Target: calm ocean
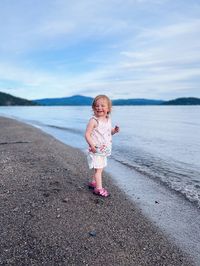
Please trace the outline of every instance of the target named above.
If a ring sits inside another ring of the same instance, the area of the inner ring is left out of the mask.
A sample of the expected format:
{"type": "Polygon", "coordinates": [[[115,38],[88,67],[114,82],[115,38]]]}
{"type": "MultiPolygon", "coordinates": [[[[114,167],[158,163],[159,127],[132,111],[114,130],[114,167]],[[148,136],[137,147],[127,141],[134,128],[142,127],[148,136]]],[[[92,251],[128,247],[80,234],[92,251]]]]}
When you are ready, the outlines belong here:
{"type": "MultiPolygon", "coordinates": [[[[121,106],[114,106],[112,114],[113,125],[120,125],[121,133],[113,137],[113,145],[112,160],[116,161],[128,169],[133,170],[154,180],[170,190],[174,190],[183,195],[196,206],[200,207],[200,164],[199,160],[200,156],[200,106],[121,106]]],[[[41,128],[67,144],[85,150],[87,147],[84,137],[84,133],[86,125],[92,113],[91,108],[87,107],[74,106],[72,107],[0,107],[0,115],[14,118],[41,128]]]]}

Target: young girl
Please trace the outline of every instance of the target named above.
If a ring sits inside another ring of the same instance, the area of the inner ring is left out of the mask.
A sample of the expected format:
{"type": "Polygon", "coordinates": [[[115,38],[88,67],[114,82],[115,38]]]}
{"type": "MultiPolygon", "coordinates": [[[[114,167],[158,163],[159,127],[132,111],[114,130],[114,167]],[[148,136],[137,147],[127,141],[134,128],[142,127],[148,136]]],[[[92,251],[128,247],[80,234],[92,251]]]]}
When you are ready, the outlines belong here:
{"type": "Polygon", "coordinates": [[[112,105],[111,100],[107,96],[103,95],[99,95],[95,97],[95,98],[92,104],[92,108],[94,112],[94,116],[90,119],[86,129],[85,136],[86,140],[89,145],[88,156],[88,160],[89,168],[94,170],[94,174],[90,183],[89,182],[89,187],[94,189],[94,194],[104,197],[110,196],[109,195],[108,191],[102,187],[102,175],[103,169],[107,164],[107,156],[111,155],[112,141],[112,135],[119,132],[119,128],[120,127],[116,126],[112,129],[110,116],[112,105]]]}

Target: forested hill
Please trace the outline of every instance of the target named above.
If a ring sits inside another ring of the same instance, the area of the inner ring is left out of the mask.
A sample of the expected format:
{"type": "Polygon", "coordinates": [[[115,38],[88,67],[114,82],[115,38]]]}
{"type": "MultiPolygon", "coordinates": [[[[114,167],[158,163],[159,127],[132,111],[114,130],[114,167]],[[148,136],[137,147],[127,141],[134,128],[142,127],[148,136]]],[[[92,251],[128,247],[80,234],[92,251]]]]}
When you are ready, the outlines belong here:
{"type": "Polygon", "coordinates": [[[22,98],[16,97],[6,93],[0,92],[0,106],[28,106],[39,105],[36,102],[30,101],[22,98]]]}
{"type": "Polygon", "coordinates": [[[167,101],[161,104],[166,105],[200,105],[200,99],[198,98],[190,97],[186,97],[188,98],[178,98],[173,100],[167,101]]]}
{"type": "MultiPolygon", "coordinates": [[[[34,100],[31,101],[17,97],[11,95],[6,93],[0,92],[0,106],[30,106],[34,105],[53,106],[91,106],[93,99],[94,98],[80,95],[75,95],[70,97],[58,98],[49,98],[34,100]]],[[[113,105],[125,106],[130,105],[185,105],[200,105],[200,98],[189,97],[185,98],[179,98],[167,101],[162,100],[146,99],[138,98],[140,99],[118,99],[112,100],[113,105]]]]}
{"type": "Polygon", "coordinates": [[[35,100],[35,102],[41,105],[54,106],[72,106],[70,105],[78,106],[91,105],[93,100],[93,98],[80,95],[73,95],[75,96],[60,98],[47,98],[35,100]]]}

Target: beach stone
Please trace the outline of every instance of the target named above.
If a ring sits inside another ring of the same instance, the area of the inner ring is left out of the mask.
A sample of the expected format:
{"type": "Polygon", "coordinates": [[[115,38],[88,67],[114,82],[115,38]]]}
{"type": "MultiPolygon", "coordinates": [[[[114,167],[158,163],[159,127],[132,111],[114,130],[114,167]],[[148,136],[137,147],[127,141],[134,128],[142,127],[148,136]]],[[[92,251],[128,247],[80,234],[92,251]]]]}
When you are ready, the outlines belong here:
{"type": "Polygon", "coordinates": [[[69,200],[69,198],[66,198],[62,199],[62,202],[67,203],[69,200]]]}
{"type": "Polygon", "coordinates": [[[96,237],[96,231],[93,231],[89,232],[89,235],[93,237],[96,237]]]}

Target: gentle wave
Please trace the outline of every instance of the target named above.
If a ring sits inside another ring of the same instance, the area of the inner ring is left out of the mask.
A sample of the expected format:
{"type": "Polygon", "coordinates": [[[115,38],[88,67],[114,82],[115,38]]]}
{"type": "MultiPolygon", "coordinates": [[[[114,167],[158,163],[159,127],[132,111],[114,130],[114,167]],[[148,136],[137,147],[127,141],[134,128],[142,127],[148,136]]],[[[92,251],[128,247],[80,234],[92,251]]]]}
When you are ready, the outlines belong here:
{"type": "Polygon", "coordinates": [[[179,162],[169,161],[167,162],[158,157],[157,158],[151,154],[145,154],[138,150],[133,152],[129,152],[128,150],[122,149],[117,149],[119,150],[113,151],[112,158],[119,163],[142,174],[151,178],[184,196],[187,199],[195,204],[200,208],[200,181],[195,178],[200,176],[200,172],[195,169],[192,169],[192,166],[189,168],[179,162]]]}
{"type": "Polygon", "coordinates": [[[60,130],[67,131],[71,133],[76,134],[83,135],[84,131],[80,129],[68,127],[62,126],[57,125],[53,124],[44,123],[40,121],[41,122],[34,120],[25,120],[23,121],[28,122],[32,124],[32,125],[36,125],[42,127],[47,127],[60,130]]]}
{"type": "Polygon", "coordinates": [[[43,126],[46,126],[57,129],[67,131],[71,133],[82,135],[84,132],[82,130],[73,128],[66,127],[53,125],[49,124],[43,124],[43,126]]]}

